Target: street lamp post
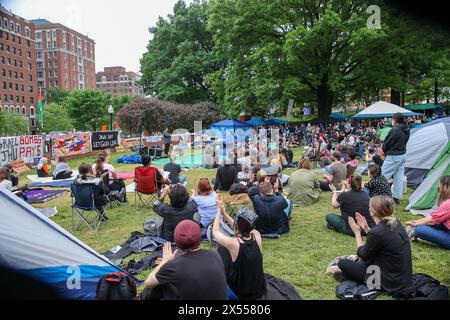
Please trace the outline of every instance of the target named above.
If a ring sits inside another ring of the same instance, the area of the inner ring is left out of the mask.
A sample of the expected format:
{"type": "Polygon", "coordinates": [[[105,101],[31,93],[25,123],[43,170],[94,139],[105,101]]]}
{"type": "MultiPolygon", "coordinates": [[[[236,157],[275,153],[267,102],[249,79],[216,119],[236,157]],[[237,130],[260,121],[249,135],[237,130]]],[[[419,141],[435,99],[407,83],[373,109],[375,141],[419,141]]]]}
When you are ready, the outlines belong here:
{"type": "Polygon", "coordinates": [[[113,105],[109,105],[108,110],[108,112],[110,116],[110,129],[112,132],[113,128],[112,122],[114,110],[112,106],[113,105]]]}

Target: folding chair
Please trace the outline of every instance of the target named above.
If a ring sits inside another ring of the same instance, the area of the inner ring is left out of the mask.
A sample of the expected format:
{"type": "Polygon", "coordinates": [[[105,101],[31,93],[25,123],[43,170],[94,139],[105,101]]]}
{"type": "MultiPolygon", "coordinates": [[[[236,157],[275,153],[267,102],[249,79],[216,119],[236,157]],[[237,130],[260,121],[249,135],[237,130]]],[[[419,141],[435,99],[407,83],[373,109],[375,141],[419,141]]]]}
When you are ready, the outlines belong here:
{"type": "Polygon", "coordinates": [[[82,223],[84,223],[88,226],[91,231],[97,231],[100,224],[104,216],[104,212],[105,206],[99,208],[95,206],[93,186],[90,184],[79,184],[73,183],[71,186],[72,208],[72,226],[73,230],[78,230],[82,223]]]}
{"type": "Polygon", "coordinates": [[[134,172],[136,177],[134,178],[135,184],[135,201],[137,211],[140,207],[140,204],[147,208],[150,208],[152,202],[157,200],[159,191],[157,183],[157,169],[153,167],[137,167],[134,172]]]}
{"type": "Polygon", "coordinates": [[[318,153],[318,149],[314,147],[312,151],[312,154],[309,159],[313,168],[316,168],[321,167],[321,159],[319,157],[318,153]]]}

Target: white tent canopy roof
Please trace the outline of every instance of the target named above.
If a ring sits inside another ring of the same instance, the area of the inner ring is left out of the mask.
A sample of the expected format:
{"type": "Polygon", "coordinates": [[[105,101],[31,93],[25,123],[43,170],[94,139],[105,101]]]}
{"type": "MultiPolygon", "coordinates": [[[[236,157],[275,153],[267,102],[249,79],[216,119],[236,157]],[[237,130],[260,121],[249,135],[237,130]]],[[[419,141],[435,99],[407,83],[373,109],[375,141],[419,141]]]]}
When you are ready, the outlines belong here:
{"type": "Polygon", "coordinates": [[[396,113],[401,113],[406,116],[415,116],[420,114],[411,111],[400,107],[394,104],[383,101],[378,101],[363,110],[357,114],[352,117],[357,118],[377,118],[392,117],[396,113]]]}

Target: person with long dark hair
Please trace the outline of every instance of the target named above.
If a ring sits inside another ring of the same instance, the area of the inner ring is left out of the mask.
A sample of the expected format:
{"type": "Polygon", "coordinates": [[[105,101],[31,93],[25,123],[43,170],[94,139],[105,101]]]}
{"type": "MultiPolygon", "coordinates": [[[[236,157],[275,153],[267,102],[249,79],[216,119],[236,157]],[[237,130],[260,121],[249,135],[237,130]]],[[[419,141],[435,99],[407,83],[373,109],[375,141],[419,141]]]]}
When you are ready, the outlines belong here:
{"type": "Polygon", "coordinates": [[[117,191],[115,197],[122,203],[127,203],[126,196],[126,188],[125,184],[123,180],[118,178],[115,168],[110,164],[108,162],[108,157],[106,151],[102,151],[97,154],[96,162],[92,167],[95,176],[105,182],[106,191],[109,194],[114,191],[117,191]]]}

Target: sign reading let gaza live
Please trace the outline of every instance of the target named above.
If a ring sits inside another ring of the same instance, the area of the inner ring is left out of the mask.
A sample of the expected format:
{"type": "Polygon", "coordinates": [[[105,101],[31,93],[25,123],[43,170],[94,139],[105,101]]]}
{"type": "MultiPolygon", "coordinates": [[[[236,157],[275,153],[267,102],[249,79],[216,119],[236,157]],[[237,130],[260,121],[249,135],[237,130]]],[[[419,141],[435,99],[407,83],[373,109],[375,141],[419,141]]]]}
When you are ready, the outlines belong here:
{"type": "Polygon", "coordinates": [[[105,131],[103,132],[92,132],[91,135],[91,147],[93,151],[98,150],[100,150],[112,148],[119,146],[119,132],[117,131],[105,131]]]}

